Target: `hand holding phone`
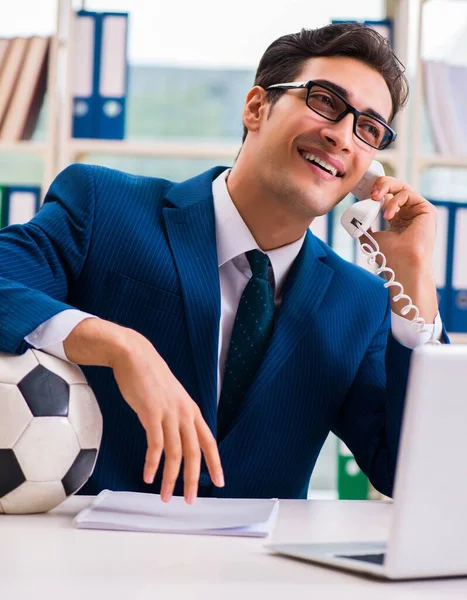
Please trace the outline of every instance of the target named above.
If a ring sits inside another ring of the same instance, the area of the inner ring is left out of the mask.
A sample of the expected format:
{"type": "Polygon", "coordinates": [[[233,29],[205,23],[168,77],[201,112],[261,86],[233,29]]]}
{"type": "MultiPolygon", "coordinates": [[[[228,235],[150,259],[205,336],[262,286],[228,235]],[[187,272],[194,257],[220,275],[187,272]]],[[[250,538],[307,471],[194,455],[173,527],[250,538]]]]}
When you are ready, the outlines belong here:
{"type": "MultiPolygon", "coordinates": [[[[417,332],[425,332],[425,321],[420,315],[419,309],[413,304],[409,296],[405,294],[402,284],[396,281],[394,271],[386,266],[386,258],[380,250],[376,240],[367,232],[376,220],[385,200],[377,201],[371,199],[371,194],[375,181],[380,177],[385,175],[384,169],[378,161],[372,161],[371,165],[362,178],[351,191],[360,201],[355,203],[345,211],[341,218],[341,224],[355,240],[365,234],[371,244],[367,242],[360,245],[360,250],[367,256],[368,264],[373,266],[378,258],[381,264],[376,270],[376,275],[385,274],[388,280],[383,284],[387,288],[394,286],[400,290],[393,298],[393,303],[403,299],[407,301],[407,305],[400,310],[403,316],[414,310],[415,316],[410,320],[417,332]]],[[[439,344],[440,342],[434,339],[434,327],[428,343],[439,344]]]]}

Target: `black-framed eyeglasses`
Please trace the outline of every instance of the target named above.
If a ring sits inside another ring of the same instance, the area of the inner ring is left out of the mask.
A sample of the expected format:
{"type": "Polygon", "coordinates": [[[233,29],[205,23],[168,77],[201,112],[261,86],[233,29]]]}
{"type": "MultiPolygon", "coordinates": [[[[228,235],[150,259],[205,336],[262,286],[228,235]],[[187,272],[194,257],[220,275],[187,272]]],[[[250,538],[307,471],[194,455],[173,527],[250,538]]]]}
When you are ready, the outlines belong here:
{"type": "Polygon", "coordinates": [[[353,126],[353,132],[357,138],[373,148],[380,150],[387,148],[397,137],[396,132],[383,121],[376,116],[358,110],[348,103],[346,99],[326,85],[313,81],[293,82],[276,84],[268,86],[265,90],[282,89],[307,89],[306,103],[309,108],[329,121],[338,122],[350,113],[354,115],[353,126]]]}

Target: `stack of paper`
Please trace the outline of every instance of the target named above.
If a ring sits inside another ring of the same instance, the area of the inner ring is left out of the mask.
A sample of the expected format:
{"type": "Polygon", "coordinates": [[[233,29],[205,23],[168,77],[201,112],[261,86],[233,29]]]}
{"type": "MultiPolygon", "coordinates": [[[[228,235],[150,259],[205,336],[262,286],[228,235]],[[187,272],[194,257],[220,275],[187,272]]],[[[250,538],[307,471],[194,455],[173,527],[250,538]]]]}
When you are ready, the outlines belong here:
{"type": "Polygon", "coordinates": [[[75,526],[80,528],[131,531],[236,536],[265,537],[271,532],[276,520],[279,504],[278,500],[205,498],[198,498],[194,505],[186,504],[183,497],[173,497],[169,503],[163,503],[159,495],[130,492],[114,492],[104,489],[90,506],[75,517],[75,526]]]}

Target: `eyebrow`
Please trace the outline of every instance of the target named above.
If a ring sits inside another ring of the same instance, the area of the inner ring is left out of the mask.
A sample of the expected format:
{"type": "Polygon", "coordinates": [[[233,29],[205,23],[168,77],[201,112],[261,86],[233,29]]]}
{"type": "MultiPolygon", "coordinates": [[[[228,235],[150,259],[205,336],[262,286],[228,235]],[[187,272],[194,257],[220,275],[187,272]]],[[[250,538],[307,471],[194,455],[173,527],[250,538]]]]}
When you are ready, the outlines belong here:
{"type": "MultiPolygon", "coordinates": [[[[331,81],[323,79],[318,79],[313,81],[317,82],[316,83],[325,85],[343,97],[349,102],[349,94],[347,90],[339,85],[331,81]]],[[[375,117],[387,124],[386,119],[378,112],[371,108],[366,108],[363,112],[367,114],[375,117]]]]}

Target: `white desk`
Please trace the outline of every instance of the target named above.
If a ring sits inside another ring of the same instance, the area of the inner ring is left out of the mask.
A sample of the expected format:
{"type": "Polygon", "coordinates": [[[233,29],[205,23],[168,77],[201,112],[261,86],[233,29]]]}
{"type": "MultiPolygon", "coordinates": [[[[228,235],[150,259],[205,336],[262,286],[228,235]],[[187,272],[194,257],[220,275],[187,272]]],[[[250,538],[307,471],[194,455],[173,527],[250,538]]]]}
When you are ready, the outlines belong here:
{"type": "MultiPolygon", "coordinates": [[[[264,540],[220,537],[75,530],[72,525],[72,517],[89,503],[89,497],[75,497],[70,499],[49,514],[25,516],[0,515],[0,597],[5,600],[135,600],[143,599],[224,600],[291,600],[298,598],[317,600],[389,600],[467,599],[467,579],[458,579],[401,583],[382,582],[272,555],[263,548],[264,540]]],[[[283,501],[280,506],[279,519],[273,537],[274,541],[347,541],[356,539],[370,541],[385,539],[392,505],[381,502],[315,501],[283,501]]]]}

